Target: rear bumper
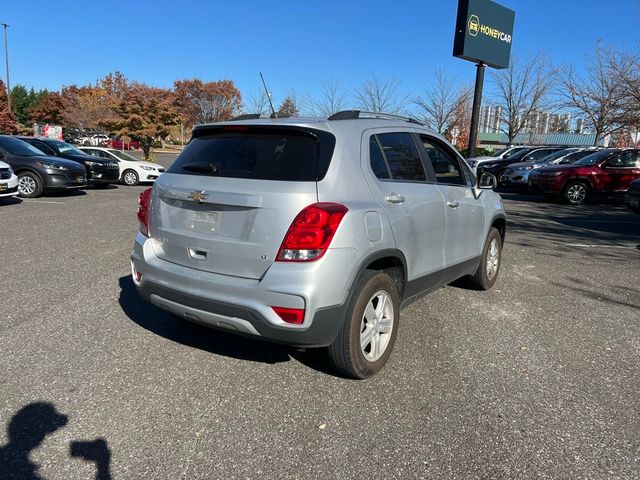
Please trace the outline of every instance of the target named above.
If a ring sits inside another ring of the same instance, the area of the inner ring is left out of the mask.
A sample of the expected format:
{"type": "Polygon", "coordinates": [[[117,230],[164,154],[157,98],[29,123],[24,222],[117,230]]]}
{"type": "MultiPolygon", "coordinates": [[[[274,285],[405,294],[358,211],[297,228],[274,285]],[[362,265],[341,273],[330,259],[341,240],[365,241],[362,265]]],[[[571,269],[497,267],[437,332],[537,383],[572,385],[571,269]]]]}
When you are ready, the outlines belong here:
{"type": "Polygon", "coordinates": [[[339,249],[331,250],[316,262],[295,264],[291,263],[274,263],[260,280],[236,277],[203,271],[166,261],[156,256],[153,246],[154,240],[137,233],[131,257],[132,264],[142,277],[140,282],[133,281],[141,296],[157,306],[187,320],[213,327],[278,343],[302,347],[322,347],[332,343],[344,321],[349,295],[351,273],[348,267],[356,257],[351,249],[339,249]],[[304,322],[300,325],[285,323],[273,310],[272,306],[305,309],[304,322]],[[332,275],[328,280],[326,272],[332,275]]]}
{"type": "Polygon", "coordinates": [[[299,347],[323,347],[332,343],[336,337],[345,316],[346,306],[342,305],[319,310],[315,313],[312,324],[304,330],[279,327],[273,324],[259,312],[249,307],[199,297],[185,293],[147,281],[136,288],[142,297],[153,304],[183,319],[217,329],[278,343],[299,347]]]}

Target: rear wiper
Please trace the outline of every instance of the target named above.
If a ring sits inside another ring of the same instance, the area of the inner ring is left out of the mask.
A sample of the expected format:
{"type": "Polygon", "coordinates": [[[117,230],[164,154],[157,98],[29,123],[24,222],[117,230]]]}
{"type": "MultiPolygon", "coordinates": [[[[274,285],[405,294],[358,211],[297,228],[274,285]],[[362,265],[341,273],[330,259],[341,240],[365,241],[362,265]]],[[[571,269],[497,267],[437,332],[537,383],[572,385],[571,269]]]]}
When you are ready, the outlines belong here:
{"type": "Polygon", "coordinates": [[[185,165],[182,167],[184,170],[191,171],[199,173],[206,173],[215,175],[219,175],[219,170],[217,166],[213,163],[199,162],[195,162],[197,163],[192,163],[185,165]]]}

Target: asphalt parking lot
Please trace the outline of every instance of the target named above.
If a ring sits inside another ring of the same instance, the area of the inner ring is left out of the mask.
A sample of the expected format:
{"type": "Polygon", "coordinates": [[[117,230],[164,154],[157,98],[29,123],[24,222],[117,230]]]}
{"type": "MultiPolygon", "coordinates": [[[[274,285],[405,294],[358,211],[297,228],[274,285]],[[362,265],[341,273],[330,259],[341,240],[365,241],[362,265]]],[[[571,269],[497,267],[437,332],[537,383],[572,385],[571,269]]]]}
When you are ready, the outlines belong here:
{"type": "MultiPolygon", "coordinates": [[[[449,285],[405,309],[391,363],[377,376],[366,381],[349,381],[332,375],[321,352],[293,350],[185,324],[138,298],[130,278],[128,255],[136,228],[136,197],[145,187],[117,187],[0,204],[0,478],[25,478],[32,461],[43,478],[87,479],[99,472],[118,478],[274,478],[283,479],[314,478],[640,478],[640,216],[633,216],[615,201],[577,207],[545,203],[535,197],[504,194],[509,220],[501,276],[493,291],[477,292],[449,285]]],[[[171,156],[158,155],[159,163],[169,163],[171,156]]]]}

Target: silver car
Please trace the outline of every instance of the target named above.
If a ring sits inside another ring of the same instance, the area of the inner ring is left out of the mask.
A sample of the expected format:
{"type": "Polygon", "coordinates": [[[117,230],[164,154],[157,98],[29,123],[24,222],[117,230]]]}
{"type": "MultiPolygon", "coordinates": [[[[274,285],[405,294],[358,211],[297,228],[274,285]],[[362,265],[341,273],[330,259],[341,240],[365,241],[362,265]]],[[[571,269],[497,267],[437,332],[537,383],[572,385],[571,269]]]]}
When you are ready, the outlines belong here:
{"type": "Polygon", "coordinates": [[[328,347],[329,358],[337,370],[351,378],[365,378],[378,372],[389,359],[398,330],[400,309],[434,289],[466,276],[473,288],[490,289],[497,280],[507,219],[500,196],[492,191],[497,179],[486,173],[477,181],[467,164],[445,139],[412,119],[347,110],[323,119],[294,118],[274,119],[252,118],[195,127],[192,140],[168,170],[140,198],[138,217],[140,225],[131,255],[132,279],[142,297],[180,318],[223,330],[298,347],[328,347]]]}

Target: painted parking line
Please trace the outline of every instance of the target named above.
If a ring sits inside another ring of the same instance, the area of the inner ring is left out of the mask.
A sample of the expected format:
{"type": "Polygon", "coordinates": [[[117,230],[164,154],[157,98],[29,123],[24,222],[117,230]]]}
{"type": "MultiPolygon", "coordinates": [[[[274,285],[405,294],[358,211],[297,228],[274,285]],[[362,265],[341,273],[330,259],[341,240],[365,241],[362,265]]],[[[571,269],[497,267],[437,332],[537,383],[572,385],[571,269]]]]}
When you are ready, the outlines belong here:
{"type": "Polygon", "coordinates": [[[634,248],[637,246],[633,244],[623,245],[613,245],[591,244],[569,243],[557,243],[557,245],[569,246],[569,247],[592,248],[622,248],[626,249],[630,248],[634,248]]]}
{"type": "Polygon", "coordinates": [[[23,202],[28,203],[36,203],[55,204],[65,204],[65,202],[49,201],[42,200],[26,199],[22,199],[23,202]]]}

